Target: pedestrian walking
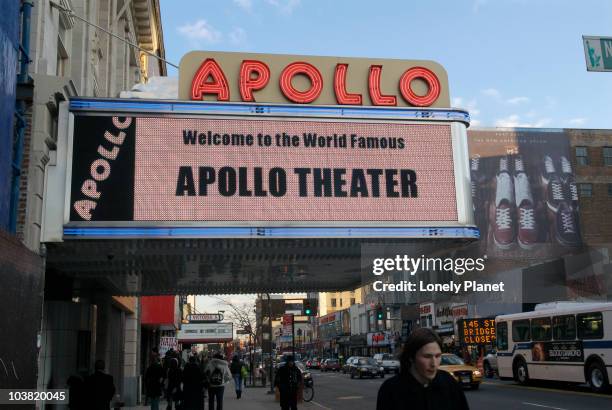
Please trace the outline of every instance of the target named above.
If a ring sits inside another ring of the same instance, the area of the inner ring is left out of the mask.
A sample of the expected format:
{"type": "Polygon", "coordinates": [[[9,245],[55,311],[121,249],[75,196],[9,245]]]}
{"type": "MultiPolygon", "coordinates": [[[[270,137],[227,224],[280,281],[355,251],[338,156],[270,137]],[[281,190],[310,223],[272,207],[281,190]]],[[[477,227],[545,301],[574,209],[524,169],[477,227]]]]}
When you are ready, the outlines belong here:
{"type": "Polygon", "coordinates": [[[173,357],[169,359],[169,363],[166,375],[166,393],[167,405],[166,410],[172,410],[174,404],[178,408],[180,404],[181,392],[182,372],[179,366],[178,359],[173,357]]]}
{"type": "Polygon", "coordinates": [[[297,410],[297,395],[302,382],[302,376],[300,371],[295,364],[295,360],[293,356],[290,355],[286,357],[286,364],[280,367],[276,373],[274,384],[279,390],[280,399],[281,410],[297,410]]]}
{"type": "Polygon", "coordinates": [[[145,373],[145,385],[146,395],[149,400],[151,410],[159,410],[160,399],[162,395],[164,380],[164,371],[162,367],[158,355],[147,369],[145,373]]]}
{"type": "MultiPolygon", "coordinates": [[[[244,387],[246,388],[247,384],[247,380],[249,372],[246,363],[243,363],[241,369],[241,377],[244,383],[244,387]]],[[[255,384],[253,380],[253,385],[255,384]]]]}
{"type": "Polygon", "coordinates": [[[233,379],[227,363],[218,352],[209,362],[207,366],[206,373],[208,384],[209,410],[215,410],[215,400],[217,405],[216,410],[223,410],[223,398],[225,385],[233,379]]]}
{"type": "Polygon", "coordinates": [[[182,410],[203,410],[204,406],[204,398],[203,394],[204,382],[204,376],[197,362],[196,356],[190,356],[186,365],[183,371],[183,406],[182,410]]]}
{"type": "Polygon", "coordinates": [[[470,410],[462,388],[449,373],[439,370],[442,351],[442,343],[440,338],[432,329],[420,328],[411,333],[406,343],[400,359],[401,370],[399,374],[385,381],[379,389],[377,400],[377,410],[401,410],[409,408],[413,410],[470,410]]]}
{"type": "Polygon", "coordinates": [[[236,394],[236,398],[239,399],[241,398],[242,388],[242,371],[243,365],[237,355],[234,355],[230,367],[231,374],[234,381],[236,394]]]}
{"type": "Polygon", "coordinates": [[[67,385],[69,389],[69,401],[68,408],[71,410],[84,410],[88,408],[87,403],[87,393],[85,390],[85,383],[81,377],[77,375],[71,375],[67,380],[67,385]]]}
{"type": "Polygon", "coordinates": [[[94,367],[95,371],[92,375],[88,376],[85,382],[87,395],[92,404],[88,407],[95,410],[106,410],[110,409],[110,403],[115,393],[115,387],[113,377],[110,375],[105,373],[105,362],[102,360],[96,360],[94,367]]]}

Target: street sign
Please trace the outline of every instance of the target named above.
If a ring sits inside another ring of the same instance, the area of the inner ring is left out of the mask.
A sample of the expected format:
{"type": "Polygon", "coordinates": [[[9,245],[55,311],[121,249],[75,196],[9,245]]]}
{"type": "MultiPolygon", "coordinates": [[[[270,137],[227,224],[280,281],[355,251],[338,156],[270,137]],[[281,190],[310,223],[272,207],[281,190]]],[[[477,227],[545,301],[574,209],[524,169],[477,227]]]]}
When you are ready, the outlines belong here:
{"type": "Polygon", "coordinates": [[[583,41],[586,63],[587,67],[587,71],[597,71],[601,72],[608,71],[612,71],[612,37],[583,36],[583,41]]]}
{"type": "Polygon", "coordinates": [[[200,314],[191,314],[187,316],[187,320],[190,322],[200,322],[204,323],[209,322],[218,322],[223,320],[222,315],[218,313],[204,313],[200,314]]]}
{"type": "Polygon", "coordinates": [[[475,318],[471,319],[461,319],[457,322],[460,336],[460,343],[463,345],[494,345],[496,341],[496,332],[495,321],[494,319],[480,318],[475,318]]]}
{"type": "Polygon", "coordinates": [[[281,342],[291,342],[293,339],[294,314],[284,314],[282,318],[282,333],[281,342]]]}

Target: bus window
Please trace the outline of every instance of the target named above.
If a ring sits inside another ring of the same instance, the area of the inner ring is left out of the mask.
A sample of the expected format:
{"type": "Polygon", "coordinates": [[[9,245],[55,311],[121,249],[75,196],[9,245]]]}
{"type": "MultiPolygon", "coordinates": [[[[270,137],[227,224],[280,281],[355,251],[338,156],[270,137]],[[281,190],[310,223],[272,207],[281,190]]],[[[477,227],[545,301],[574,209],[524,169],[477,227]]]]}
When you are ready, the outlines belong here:
{"type": "Polygon", "coordinates": [[[519,342],[530,341],[530,323],[528,319],[523,320],[519,320],[513,321],[512,326],[512,340],[515,342],[519,342]]]}
{"type": "Polygon", "coordinates": [[[576,336],[576,323],[574,315],[564,315],[562,316],[557,316],[553,317],[553,338],[556,340],[575,340],[576,336]]]}
{"type": "Polygon", "coordinates": [[[551,320],[548,316],[543,318],[535,318],[531,320],[531,337],[533,341],[547,341],[551,340],[551,334],[552,336],[551,327],[551,320]]]}
{"type": "Polygon", "coordinates": [[[599,339],[603,338],[603,322],[602,313],[598,312],[592,312],[594,313],[577,314],[577,321],[578,339],[599,339]]]}
{"type": "Polygon", "coordinates": [[[496,329],[497,337],[497,349],[503,351],[508,350],[508,329],[507,322],[499,322],[497,325],[496,329]]]}

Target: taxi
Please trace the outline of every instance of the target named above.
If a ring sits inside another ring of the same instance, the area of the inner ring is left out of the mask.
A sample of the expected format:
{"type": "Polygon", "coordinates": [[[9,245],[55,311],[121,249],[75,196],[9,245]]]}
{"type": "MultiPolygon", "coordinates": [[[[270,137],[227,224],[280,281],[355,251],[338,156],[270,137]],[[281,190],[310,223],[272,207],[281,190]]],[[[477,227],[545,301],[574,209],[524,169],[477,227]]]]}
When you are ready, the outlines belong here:
{"type": "Polygon", "coordinates": [[[463,386],[472,388],[473,389],[478,389],[482,381],[482,374],[476,367],[468,365],[459,357],[453,354],[442,354],[439,368],[451,374],[455,380],[463,386]]]}

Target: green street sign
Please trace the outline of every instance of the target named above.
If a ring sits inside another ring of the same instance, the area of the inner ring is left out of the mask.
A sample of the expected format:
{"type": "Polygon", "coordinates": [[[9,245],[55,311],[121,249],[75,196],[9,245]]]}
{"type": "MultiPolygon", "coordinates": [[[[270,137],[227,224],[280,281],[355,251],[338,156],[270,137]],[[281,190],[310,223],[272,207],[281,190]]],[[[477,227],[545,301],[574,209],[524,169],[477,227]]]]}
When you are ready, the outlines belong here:
{"type": "Polygon", "coordinates": [[[605,37],[583,36],[583,42],[587,67],[587,71],[612,71],[612,37],[605,37]]]}

